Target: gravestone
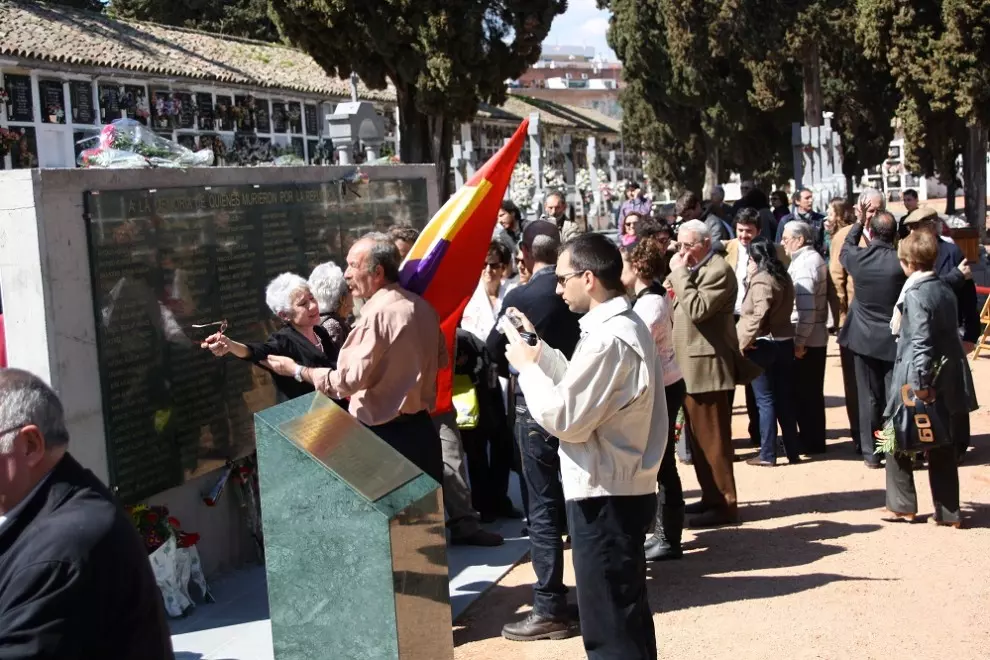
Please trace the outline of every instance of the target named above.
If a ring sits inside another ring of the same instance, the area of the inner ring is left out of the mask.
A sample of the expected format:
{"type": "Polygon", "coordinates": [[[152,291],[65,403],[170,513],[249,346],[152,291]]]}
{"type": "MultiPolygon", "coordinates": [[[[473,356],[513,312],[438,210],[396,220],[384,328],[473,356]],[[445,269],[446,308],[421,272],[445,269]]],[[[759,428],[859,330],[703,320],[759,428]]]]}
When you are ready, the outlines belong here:
{"type": "Polygon", "coordinates": [[[315,392],[255,414],[255,423],[272,634],[275,660],[346,658],[350,660],[442,660],[453,655],[443,510],[440,485],[327,398],[315,392]]]}

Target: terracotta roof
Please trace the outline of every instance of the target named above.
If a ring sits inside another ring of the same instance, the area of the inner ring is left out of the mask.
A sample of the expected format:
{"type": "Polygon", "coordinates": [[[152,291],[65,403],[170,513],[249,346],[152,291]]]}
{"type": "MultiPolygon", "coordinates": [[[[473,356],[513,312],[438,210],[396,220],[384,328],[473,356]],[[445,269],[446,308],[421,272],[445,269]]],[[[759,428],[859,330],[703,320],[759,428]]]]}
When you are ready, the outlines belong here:
{"type": "MultiPolygon", "coordinates": [[[[150,23],[112,20],[104,15],[36,2],[25,3],[0,0],[0,55],[19,58],[138,72],[146,74],[204,80],[212,82],[296,91],[337,98],[350,96],[350,81],[329,77],[309,55],[285,46],[150,23]]],[[[395,101],[394,91],[389,90],[371,90],[359,83],[359,94],[364,100],[395,101]]]]}

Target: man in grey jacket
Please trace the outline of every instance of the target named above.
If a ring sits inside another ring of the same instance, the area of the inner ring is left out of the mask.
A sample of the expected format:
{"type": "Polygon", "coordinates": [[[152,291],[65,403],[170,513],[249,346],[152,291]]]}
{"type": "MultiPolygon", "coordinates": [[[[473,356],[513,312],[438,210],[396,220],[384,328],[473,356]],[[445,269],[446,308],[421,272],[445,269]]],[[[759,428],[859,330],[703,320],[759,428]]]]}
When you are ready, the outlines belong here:
{"type": "MultiPolygon", "coordinates": [[[[529,345],[511,325],[505,329],[510,341],[505,357],[519,372],[518,381],[534,419],[560,439],[561,474],[571,537],[582,636],[589,659],[654,660],[657,656],[655,633],[646,592],[646,562],[643,541],[656,507],[656,478],[667,439],[667,413],[661,368],[649,329],[631,309],[621,280],[622,258],[616,246],[602,234],[586,234],[567,241],[556,265],[557,291],[573,312],[586,314],[579,321],[583,335],[570,360],[541,341],[529,345]]],[[[529,320],[523,320],[524,329],[534,332],[529,320]]]]}
{"type": "Polygon", "coordinates": [[[820,454],[826,451],[826,429],[824,387],[828,335],[827,330],[828,311],[826,291],[828,275],[826,263],[814,246],[815,229],[803,221],[793,220],[784,227],[782,243],[791,260],[788,270],[795,287],[795,306],[791,320],[795,327],[795,365],[794,402],[800,435],[798,441],[803,454],[820,454]]]}

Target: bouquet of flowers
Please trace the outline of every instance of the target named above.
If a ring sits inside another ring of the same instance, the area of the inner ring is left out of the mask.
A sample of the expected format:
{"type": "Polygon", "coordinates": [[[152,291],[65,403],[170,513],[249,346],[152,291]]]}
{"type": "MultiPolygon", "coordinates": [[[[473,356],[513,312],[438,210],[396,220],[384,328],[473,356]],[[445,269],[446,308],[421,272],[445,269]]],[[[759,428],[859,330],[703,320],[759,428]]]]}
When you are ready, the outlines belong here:
{"type": "Polygon", "coordinates": [[[0,104],[5,104],[9,102],[9,96],[5,88],[0,88],[0,104]]]}
{"type": "Polygon", "coordinates": [[[214,155],[211,150],[205,149],[195,152],[156,134],[135,120],[129,119],[119,119],[103,127],[98,136],[79,140],[81,146],[96,144],[81,151],[77,164],[82,167],[119,168],[170,167],[178,168],[213,165],[214,155]]]}
{"type": "Polygon", "coordinates": [[[566,183],[562,172],[555,168],[548,168],[544,170],[544,187],[551,189],[562,189],[566,183]]]}
{"type": "Polygon", "coordinates": [[[138,505],[127,509],[145,545],[147,551],[150,555],[171,538],[175,538],[177,548],[188,548],[194,546],[200,539],[199,534],[181,531],[179,520],[169,515],[168,507],[163,506],[138,505]]]}
{"type": "Polygon", "coordinates": [[[510,182],[510,196],[513,202],[521,209],[526,209],[531,205],[533,197],[535,184],[535,177],[531,167],[524,163],[518,163],[513,170],[510,182]]]}
{"type": "Polygon", "coordinates": [[[0,158],[5,157],[14,146],[17,145],[21,137],[21,134],[15,131],[0,127],[0,158]]]}

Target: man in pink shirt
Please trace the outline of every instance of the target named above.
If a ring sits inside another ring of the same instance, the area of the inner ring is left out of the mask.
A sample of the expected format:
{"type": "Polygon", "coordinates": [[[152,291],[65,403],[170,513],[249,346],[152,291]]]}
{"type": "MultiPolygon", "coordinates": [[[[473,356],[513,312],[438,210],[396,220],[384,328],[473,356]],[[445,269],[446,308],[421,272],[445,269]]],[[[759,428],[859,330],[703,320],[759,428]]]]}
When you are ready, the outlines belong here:
{"type": "Polygon", "coordinates": [[[440,440],[429,413],[435,406],[437,394],[437,371],[448,364],[448,356],[437,314],[430,304],[417,295],[402,289],[398,283],[400,260],[395,245],[386,234],[369,234],[355,243],[348,252],[345,278],[353,295],[365,301],[358,319],[340,351],[336,369],[304,368],[285,356],[268,357],[269,365],[276,373],[312,383],[323,394],[336,399],[350,399],[349,411],[390,445],[439,482],[444,481],[440,440]]]}

